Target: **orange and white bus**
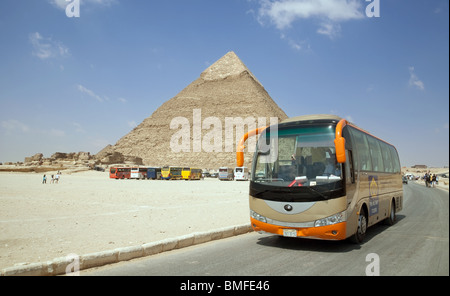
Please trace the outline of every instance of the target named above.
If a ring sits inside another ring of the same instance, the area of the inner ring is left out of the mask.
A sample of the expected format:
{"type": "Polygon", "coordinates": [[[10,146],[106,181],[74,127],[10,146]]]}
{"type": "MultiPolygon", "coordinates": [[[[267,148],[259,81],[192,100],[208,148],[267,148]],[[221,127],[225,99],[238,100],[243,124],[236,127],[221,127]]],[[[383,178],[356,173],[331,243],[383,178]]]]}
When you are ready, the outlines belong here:
{"type": "Polygon", "coordinates": [[[182,179],[187,180],[200,180],[202,177],[202,170],[197,168],[183,167],[182,172],[182,179]]]}
{"type": "Polygon", "coordinates": [[[111,167],[110,170],[110,178],[115,179],[129,179],[131,174],[131,168],[125,167],[111,167]]]}
{"type": "Polygon", "coordinates": [[[344,119],[331,115],[311,115],[291,118],[272,126],[248,132],[240,141],[237,152],[237,166],[243,166],[243,146],[248,136],[260,134],[254,155],[249,196],[251,226],[255,230],[290,237],[300,237],[333,240],[341,240],[349,238],[356,243],[362,243],[368,227],[382,221],[392,226],[396,219],[396,213],[403,208],[403,191],[399,157],[396,148],[392,145],[372,135],[344,119]]]}

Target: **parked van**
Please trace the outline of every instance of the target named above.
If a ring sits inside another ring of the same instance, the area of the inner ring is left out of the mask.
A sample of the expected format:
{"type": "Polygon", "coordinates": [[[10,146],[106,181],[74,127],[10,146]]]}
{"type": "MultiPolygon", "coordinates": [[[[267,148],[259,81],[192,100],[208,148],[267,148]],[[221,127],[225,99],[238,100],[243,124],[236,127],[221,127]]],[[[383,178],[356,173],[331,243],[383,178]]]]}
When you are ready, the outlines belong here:
{"type": "Polygon", "coordinates": [[[243,180],[243,181],[247,181],[249,178],[249,171],[247,167],[236,167],[234,170],[234,176],[236,181],[243,180]]]}
{"type": "Polygon", "coordinates": [[[234,172],[233,168],[225,167],[220,167],[219,170],[219,180],[233,180],[234,178],[234,172]]]}

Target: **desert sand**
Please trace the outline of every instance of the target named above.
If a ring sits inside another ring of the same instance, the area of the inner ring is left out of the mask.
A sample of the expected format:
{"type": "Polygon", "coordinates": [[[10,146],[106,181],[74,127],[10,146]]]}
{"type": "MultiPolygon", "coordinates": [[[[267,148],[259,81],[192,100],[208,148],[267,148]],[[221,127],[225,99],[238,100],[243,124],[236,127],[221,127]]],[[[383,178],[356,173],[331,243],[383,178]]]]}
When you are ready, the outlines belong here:
{"type": "Polygon", "coordinates": [[[195,181],[133,180],[110,180],[107,172],[89,171],[74,173],[63,171],[58,184],[50,182],[52,172],[47,172],[47,184],[42,184],[43,173],[0,173],[0,269],[47,261],[66,256],[72,253],[81,255],[148,243],[189,234],[249,223],[248,196],[248,181],[221,181],[211,178],[195,181]]]}
{"type": "MultiPolygon", "coordinates": [[[[15,266],[25,266],[32,263],[45,262],[72,254],[82,255],[150,243],[200,232],[205,232],[231,226],[249,224],[248,194],[249,181],[222,181],[212,178],[195,181],[131,180],[115,180],[109,178],[108,172],[88,171],[77,172],[63,171],[58,184],[50,182],[53,171],[45,173],[47,177],[47,184],[42,184],[43,173],[14,173],[0,172],[0,270],[15,266]]],[[[439,189],[448,190],[448,178],[442,178],[439,183],[439,189]]],[[[405,169],[402,173],[415,171],[413,169],[405,169]]],[[[448,171],[440,168],[439,172],[448,171]]],[[[421,176],[422,172],[414,172],[421,176]]]]}

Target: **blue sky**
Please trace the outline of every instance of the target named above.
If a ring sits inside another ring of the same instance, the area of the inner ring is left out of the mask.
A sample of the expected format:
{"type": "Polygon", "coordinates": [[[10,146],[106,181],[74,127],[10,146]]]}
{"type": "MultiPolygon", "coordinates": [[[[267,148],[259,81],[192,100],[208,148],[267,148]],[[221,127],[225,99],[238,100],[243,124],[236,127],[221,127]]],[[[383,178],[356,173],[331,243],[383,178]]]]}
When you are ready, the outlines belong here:
{"type": "Polygon", "coordinates": [[[290,116],[321,113],[329,113],[348,118],[356,124],[395,145],[399,151],[402,165],[426,164],[430,166],[449,166],[449,0],[191,0],[144,1],[140,0],[81,0],[79,17],[68,18],[65,8],[68,4],[76,6],[74,0],[1,0],[0,6],[0,162],[23,161],[24,157],[40,152],[49,157],[55,152],[89,151],[93,155],[108,144],[114,144],[168,100],[197,78],[202,71],[229,51],[234,51],[253,73],[280,107],[290,116]],[[371,13],[378,13],[379,17],[367,15],[368,5],[371,13]]]}

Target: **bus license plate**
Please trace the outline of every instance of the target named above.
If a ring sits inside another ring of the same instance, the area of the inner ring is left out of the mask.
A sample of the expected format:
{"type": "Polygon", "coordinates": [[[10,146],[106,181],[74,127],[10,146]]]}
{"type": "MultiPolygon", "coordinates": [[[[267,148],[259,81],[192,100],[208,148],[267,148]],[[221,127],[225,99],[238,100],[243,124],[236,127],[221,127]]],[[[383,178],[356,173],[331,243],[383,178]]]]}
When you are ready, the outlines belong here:
{"type": "Polygon", "coordinates": [[[293,229],[283,229],[283,236],[286,237],[297,237],[297,230],[293,229]]]}

